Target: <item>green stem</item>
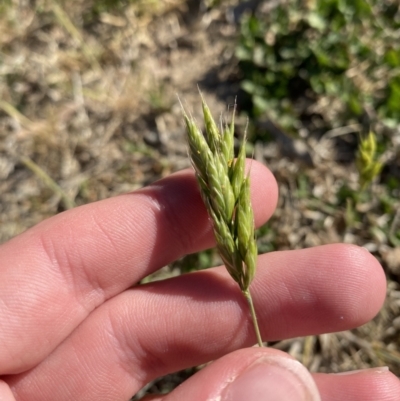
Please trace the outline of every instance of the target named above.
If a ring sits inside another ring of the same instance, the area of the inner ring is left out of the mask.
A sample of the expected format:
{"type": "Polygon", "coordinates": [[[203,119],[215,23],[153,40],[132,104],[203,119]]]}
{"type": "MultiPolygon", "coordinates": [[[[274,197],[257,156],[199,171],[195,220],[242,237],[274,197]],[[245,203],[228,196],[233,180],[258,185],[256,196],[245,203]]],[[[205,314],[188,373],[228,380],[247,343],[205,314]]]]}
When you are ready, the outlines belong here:
{"type": "Polygon", "coordinates": [[[250,310],[253,323],[254,329],[259,347],[264,347],[259,328],[256,314],[251,294],[249,289],[245,289],[247,290],[242,290],[242,292],[246,299],[248,303],[250,310]]]}

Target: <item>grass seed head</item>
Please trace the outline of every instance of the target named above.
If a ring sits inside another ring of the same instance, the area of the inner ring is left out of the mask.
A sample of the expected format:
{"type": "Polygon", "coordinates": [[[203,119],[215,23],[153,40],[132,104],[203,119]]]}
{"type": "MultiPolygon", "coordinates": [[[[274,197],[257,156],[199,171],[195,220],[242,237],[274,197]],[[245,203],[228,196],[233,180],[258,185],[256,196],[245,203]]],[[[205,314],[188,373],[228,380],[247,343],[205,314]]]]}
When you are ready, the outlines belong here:
{"type": "Polygon", "coordinates": [[[361,188],[364,189],[379,175],[382,169],[383,164],[377,160],[377,142],[375,133],[370,131],[367,137],[361,138],[356,158],[356,165],[359,173],[360,181],[361,188]]]}
{"type": "Polygon", "coordinates": [[[218,250],[227,270],[243,291],[247,291],[255,273],[257,253],[257,247],[254,235],[254,220],[250,197],[250,180],[245,175],[245,139],[240,148],[238,158],[234,161],[234,117],[229,125],[219,129],[212,116],[211,112],[202,96],[202,106],[206,133],[203,135],[193,118],[189,117],[184,113],[187,131],[190,158],[198,180],[202,197],[212,221],[218,250]]]}

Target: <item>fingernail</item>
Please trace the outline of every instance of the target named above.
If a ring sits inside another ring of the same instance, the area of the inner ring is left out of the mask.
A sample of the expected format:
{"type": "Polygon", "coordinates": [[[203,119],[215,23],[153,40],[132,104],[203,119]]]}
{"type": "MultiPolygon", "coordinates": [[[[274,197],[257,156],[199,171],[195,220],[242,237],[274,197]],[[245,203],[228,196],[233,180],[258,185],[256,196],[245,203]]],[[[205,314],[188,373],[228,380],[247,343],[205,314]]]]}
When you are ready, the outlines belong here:
{"type": "Polygon", "coordinates": [[[298,362],[292,359],[284,357],[264,357],[250,366],[238,376],[234,380],[229,386],[224,389],[223,401],[242,401],[244,400],[255,401],[320,401],[320,397],[316,386],[310,374],[305,367],[298,362]]]}

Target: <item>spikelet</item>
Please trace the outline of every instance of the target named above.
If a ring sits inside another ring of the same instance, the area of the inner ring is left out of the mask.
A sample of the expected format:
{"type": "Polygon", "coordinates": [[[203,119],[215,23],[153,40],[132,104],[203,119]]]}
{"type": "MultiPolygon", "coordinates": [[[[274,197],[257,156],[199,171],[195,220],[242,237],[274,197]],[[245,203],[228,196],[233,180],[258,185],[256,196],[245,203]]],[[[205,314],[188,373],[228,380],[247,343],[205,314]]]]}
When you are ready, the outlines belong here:
{"type": "Polygon", "coordinates": [[[356,158],[356,166],[358,170],[361,189],[365,189],[380,173],[383,167],[382,163],[377,160],[377,154],[376,156],[377,146],[376,136],[371,130],[366,138],[361,138],[356,158]]]}

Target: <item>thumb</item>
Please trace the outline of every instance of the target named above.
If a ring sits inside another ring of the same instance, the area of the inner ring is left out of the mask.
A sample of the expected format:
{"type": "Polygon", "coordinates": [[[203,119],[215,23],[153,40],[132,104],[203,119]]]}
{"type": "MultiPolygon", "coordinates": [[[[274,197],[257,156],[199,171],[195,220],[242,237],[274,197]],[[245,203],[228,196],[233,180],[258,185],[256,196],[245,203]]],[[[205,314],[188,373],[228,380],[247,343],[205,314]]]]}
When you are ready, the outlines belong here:
{"type": "Polygon", "coordinates": [[[231,401],[241,401],[245,400],[260,401],[321,401],[317,387],[311,375],[304,366],[283,352],[266,348],[251,348],[237,351],[225,356],[203,369],[169,394],[164,400],[173,401],[183,400],[204,401],[208,400],[231,401]]]}
{"type": "Polygon", "coordinates": [[[228,401],[250,400],[255,401],[267,400],[270,401],[315,401],[320,400],[319,394],[316,386],[310,374],[304,366],[297,361],[285,355],[270,355],[266,354],[256,360],[236,377],[232,383],[225,390],[223,400],[228,401]]]}
{"type": "Polygon", "coordinates": [[[0,401],[15,401],[15,399],[9,387],[4,381],[0,380],[0,401]]]}

